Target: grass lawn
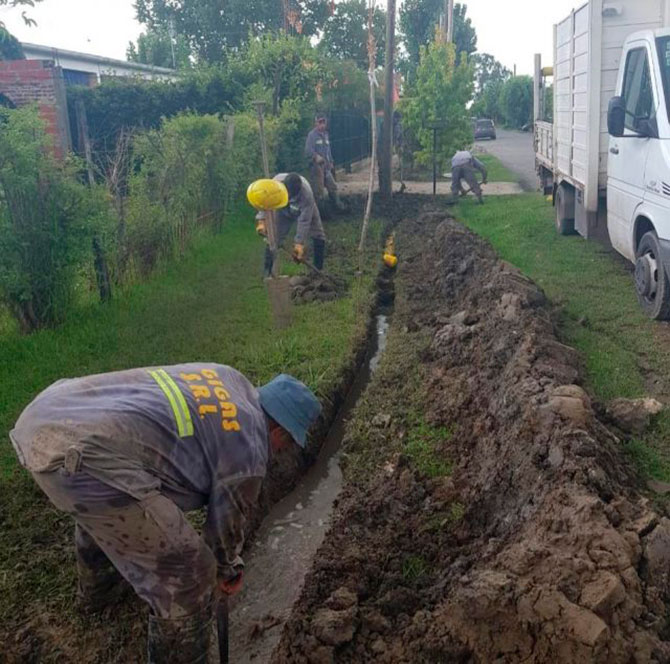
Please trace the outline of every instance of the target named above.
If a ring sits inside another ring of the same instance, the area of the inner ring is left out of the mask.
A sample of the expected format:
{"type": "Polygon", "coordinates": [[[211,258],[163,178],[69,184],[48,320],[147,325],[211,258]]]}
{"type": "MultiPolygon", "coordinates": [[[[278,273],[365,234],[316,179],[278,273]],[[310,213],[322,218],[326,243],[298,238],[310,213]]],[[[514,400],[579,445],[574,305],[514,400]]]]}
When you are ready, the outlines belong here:
{"type": "MultiPolygon", "coordinates": [[[[638,305],[630,269],[626,261],[596,242],[587,242],[579,236],[558,236],[554,230],[552,205],[538,193],[517,196],[487,197],[485,206],[478,206],[471,200],[463,201],[454,209],[456,216],[476,232],[490,241],[502,258],[517,266],[540,286],[554,303],[560,306],[561,333],[565,341],[579,350],[585,360],[587,381],[597,398],[604,401],[617,397],[639,397],[654,394],[649,380],[653,375],[664,378],[670,374],[670,333],[667,324],[654,322],[645,317],[638,305]]],[[[626,445],[643,471],[657,479],[670,481],[670,414],[661,414],[645,437],[626,445]]]]}
{"type": "MultiPolygon", "coordinates": [[[[74,575],[69,518],[49,507],[30,477],[18,465],[7,434],[23,407],[41,390],[59,378],[144,366],[204,360],[232,365],[258,384],[285,370],[308,383],[322,399],[328,398],[366,332],[374,280],[381,261],[381,222],[371,222],[363,276],[354,279],[361,218],[347,218],[325,223],[329,242],[325,270],[348,281],[348,295],[332,302],[294,306],[294,324],[287,330],[277,331],[273,328],[266,289],[261,277],[263,244],[254,231],[253,214],[248,208],[229,220],[221,234],[201,239],[181,262],[168,265],[144,284],[132,287],[109,305],[93,305],[76,312],[65,326],[27,336],[7,332],[0,340],[0,624],[20,620],[25,611],[35,612],[35,605],[45,604],[57,611],[66,611],[73,594],[74,575]]],[[[283,262],[286,273],[296,273],[296,266],[283,262]]]]}
{"type": "Polygon", "coordinates": [[[485,153],[475,153],[474,154],[485,166],[488,173],[488,182],[518,182],[519,178],[516,174],[506,167],[499,159],[492,155],[485,153]]]}

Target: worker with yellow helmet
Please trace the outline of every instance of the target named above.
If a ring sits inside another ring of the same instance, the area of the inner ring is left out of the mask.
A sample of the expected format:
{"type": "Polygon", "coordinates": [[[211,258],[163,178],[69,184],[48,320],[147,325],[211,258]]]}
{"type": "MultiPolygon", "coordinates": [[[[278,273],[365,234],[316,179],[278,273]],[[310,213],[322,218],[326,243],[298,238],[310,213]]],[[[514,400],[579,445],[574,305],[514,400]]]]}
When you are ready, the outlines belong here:
{"type": "MultiPolygon", "coordinates": [[[[314,266],[321,270],[324,264],[326,239],[320,215],[310,184],[305,178],[296,173],[279,173],[272,179],[259,180],[251,184],[247,192],[247,197],[251,205],[259,211],[256,217],[258,232],[264,235],[266,210],[277,210],[277,241],[280,246],[288,234],[294,221],[298,221],[292,255],[296,261],[301,261],[305,256],[305,244],[308,239],[312,238],[314,266]]],[[[274,258],[270,247],[266,247],[264,266],[264,272],[268,277],[271,272],[274,258]]]]}

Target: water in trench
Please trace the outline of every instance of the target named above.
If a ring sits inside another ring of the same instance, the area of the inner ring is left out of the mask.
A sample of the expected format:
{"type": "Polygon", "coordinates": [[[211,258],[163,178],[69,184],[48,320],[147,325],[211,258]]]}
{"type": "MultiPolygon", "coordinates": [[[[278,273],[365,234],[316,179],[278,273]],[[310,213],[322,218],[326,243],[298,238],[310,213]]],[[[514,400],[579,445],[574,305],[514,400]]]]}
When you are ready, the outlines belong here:
{"type": "Polygon", "coordinates": [[[292,606],[300,594],[305,576],[328,528],[334,502],[342,487],[342,475],[339,466],[339,450],[344,432],[346,420],[377,367],[386,346],[389,325],[388,312],[376,316],[376,333],[373,337],[364,365],[360,370],[327,436],[317,460],[294,491],[273,507],[258,530],[254,543],[245,558],[246,567],[244,588],[231,604],[230,619],[230,661],[235,664],[268,662],[272,652],[279,640],[283,625],[290,615],[292,606]]]}

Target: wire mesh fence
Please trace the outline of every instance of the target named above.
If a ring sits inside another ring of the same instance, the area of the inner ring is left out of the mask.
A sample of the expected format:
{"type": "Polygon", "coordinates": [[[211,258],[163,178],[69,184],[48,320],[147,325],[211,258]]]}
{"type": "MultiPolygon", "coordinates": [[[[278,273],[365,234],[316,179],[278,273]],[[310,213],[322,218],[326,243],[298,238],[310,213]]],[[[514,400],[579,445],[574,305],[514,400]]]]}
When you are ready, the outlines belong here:
{"type": "Polygon", "coordinates": [[[329,115],[329,133],[332,153],[336,166],[348,169],[354,163],[370,156],[371,152],[371,137],[369,117],[357,113],[338,111],[331,111],[329,115]]]}

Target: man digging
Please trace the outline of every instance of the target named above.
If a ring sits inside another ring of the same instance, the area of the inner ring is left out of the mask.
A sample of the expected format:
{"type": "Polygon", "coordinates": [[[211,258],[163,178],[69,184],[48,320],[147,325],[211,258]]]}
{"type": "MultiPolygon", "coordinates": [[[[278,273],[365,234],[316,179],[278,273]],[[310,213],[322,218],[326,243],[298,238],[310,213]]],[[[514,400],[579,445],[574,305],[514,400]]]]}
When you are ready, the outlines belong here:
{"type": "MultiPolygon", "coordinates": [[[[277,209],[277,246],[281,247],[295,221],[296,231],[292,255],[296,262],[301,262],[306,256],[305,244],[311,237],[313,248],[313,264],[318,270],[322,270],[324,266],[326,238],[320,214],[309,182],[297,173],[279,173],[271,180],[258,180],[250,185],[247,195],[251,204],[259,211],[256,216],[256,231],[263,236],[267,235],[265,210],[277,209]]],[[[268,245],[265,250],[264,263],[264,276],[270,276],[273,264],[273,253],[268,245]]]]}
{"type": "Polygon", "coordinates": [[[305,447],[307,431],[322,410],[314,394],[298,380],[283,374],[257,390],[242,374],[227,366],[205,362],[131,370],[58,381],[44,391],[23,411],[10,435],[19,460],[57,508],[75,518],[75,544],[80,600],[90,611],[103,609],[122,576],[150,607],[148,630],[148,661],[153,664],[207,663],[217,585],[224,594],[233,594],[241,588],[245,516],[256,503],[271,454],[293,444],[305,447]],[[207,514],[202,538],[187,520],[184,513],[206,506],[207,514]]]}
{"type": "Polygon", "coordinates": [[[484,204],[481,187],[476,177],[475,170],[479,171],[482,176],[482,184],[486,184],[487,180],[487,171],[483,163],[472,155],[469,151],[465,150],[456,153],[452,160],[452,175],[451,190],[454,198],[468,194],[462,187],[462,180],[465,180],[471,190],[476,196],[479,203],[484,204]]]}

